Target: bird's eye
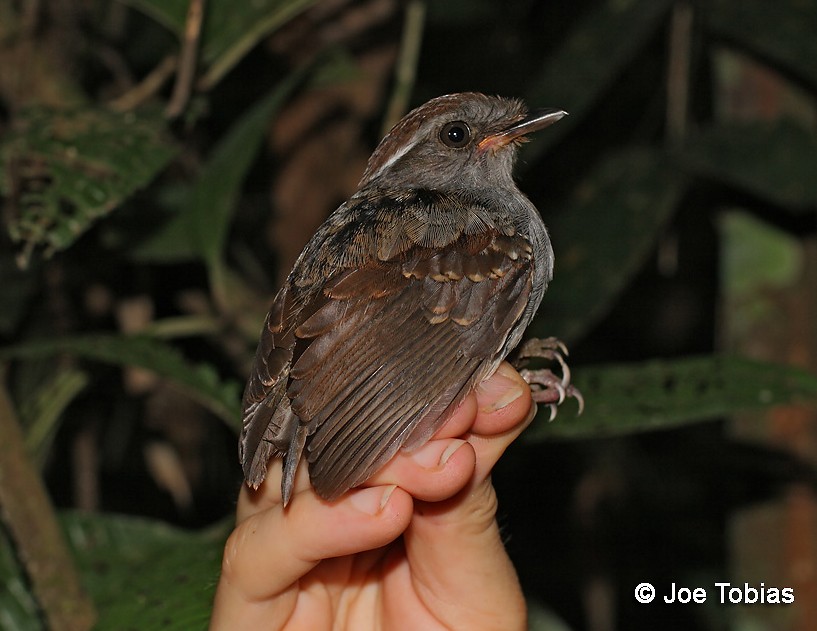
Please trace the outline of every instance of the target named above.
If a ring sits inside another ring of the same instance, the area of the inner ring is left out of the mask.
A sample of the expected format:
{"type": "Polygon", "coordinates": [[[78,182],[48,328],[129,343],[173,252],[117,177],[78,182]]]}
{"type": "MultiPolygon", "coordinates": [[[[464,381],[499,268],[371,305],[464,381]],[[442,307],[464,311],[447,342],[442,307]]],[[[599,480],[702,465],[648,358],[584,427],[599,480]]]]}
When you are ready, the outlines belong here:
{"type": "Polygon", "coordinates": [[[471,133],[470,129],[466,123],[461,121],[450,122],[443,126],[440,133],[440,139],[446,146],[454,148],[463,148],[471,141],[471,133]]]}

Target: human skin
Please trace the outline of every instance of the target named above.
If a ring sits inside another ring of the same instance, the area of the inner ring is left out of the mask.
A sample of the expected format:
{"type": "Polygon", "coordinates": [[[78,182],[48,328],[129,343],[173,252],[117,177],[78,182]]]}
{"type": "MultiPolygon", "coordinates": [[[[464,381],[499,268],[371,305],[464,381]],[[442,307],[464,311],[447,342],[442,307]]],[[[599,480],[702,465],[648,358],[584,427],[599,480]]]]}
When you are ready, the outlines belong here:
{"type": "Polygon", "coordinates": [[[491,470],[507,447],[534,417],[529,386],[509,364],[503,362],[497,372],[469,395],[431,441],[413,453],[402,452],[364,485],[330,504],[314,494],[304,467],[298,472],[292,504],[285,510],[281,504],[281,462],[271,463],[268,478],[255,492],[244,485],[238,500],[236,527],[227,542],[210,627],[212,631],[242,629],[319,631],[325,629],[429,629],[509,630],[526,628],[526,607],[517,576],[504,547],[496,521],[497,499],[490,478],[491,470]]]}

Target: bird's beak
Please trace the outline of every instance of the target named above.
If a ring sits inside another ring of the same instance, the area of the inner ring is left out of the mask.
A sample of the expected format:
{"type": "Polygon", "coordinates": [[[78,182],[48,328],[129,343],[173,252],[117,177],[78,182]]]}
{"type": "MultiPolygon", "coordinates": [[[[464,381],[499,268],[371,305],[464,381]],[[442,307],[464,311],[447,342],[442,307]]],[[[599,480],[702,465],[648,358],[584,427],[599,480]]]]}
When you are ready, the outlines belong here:
{"type": "Polygon", "coordinates": [[[482,151],[499,148],[520,140],[529,134],[549,126],[567,115],[565,111],[556,109],[547,108],[534,111],[521,120],[501,131],[486,137],[478,143],[478,150],[482,151]]]}

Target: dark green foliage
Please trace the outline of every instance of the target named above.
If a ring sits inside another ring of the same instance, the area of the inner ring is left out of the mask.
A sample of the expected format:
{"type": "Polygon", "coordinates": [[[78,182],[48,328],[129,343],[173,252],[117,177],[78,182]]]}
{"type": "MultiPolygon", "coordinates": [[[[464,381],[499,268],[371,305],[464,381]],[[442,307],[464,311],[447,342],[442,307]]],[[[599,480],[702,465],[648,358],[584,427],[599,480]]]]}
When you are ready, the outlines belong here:
{"type": "Polygon", "coordinates": [[[0,181],[0,193],[7,197],[11,216],[8,222],[8,230],[13,240],[23,244],[20,256],[21,265],[27,265],[34,249],[43,246],[47,256],[69,247],[97,220],[117,207],[137,189],[146,185],[166,165],[176,152],[158,112],[146,113],[135,112],[117,113],[94,107],[61,112],[40,107],[23,112],[15,119],[13,129],[0,146],[0,161],[4,174],[0,181]]]}
{"type": "Polygon", "coordinates": [[[195,535],[171,528],[159,522],[118,516],[95,516],[68,514],[63,517],[64,527],[82,570],[86,588],[93,594],[100,613],[97,630],[121,631],[146,629],[183,631],[206,628],[213,595],[221,564],[221,549],[228,530],[226,526],[195,535]]]}
{"type": "MultiPolygon", "coordinates": [[[[670,360],[654,360],[642,363],[585,367],[576,375],[575,383],[588,401],[584,413],[578,418],[561,417],[552,423],[539,422],[525,434],[525,439],[532,442],[553,438],[595,438],[681,426],[699,421],[706,421],[743,410],[817,399],[817,375],[797,368],[730,357],[707,356],[670,360]]],[[[569,414],[574,405],[570,404],[564,411],[569,414]]]]}
{"type": "Polygon", "coordinates": [[[762,124],[726,125],[705,129],[693,136],[678,157],[681,164],[691,172],[722,183],[776,205],[793,213],[812,213],[817,205],[817,179],[814,172],[814,160],[817,155],[817,143],[812,132],[788,120],[776,125],[762,124]]]}
{"type": "Polygon", "coordinates": [[[241,387],[235,382],[222,382],[213,366],[206,364],[192,365],[172,346],[158,339],[147,336],[126,336],[99,335],[74,338],[64,338],[32,340],[27,343],[0,349],[0,359],[26,359],[48,357],[63,353],[120,366],[132,366],[146,369],[178,386],[233,428],[238,428],[238,403],[241,387]]]}
{"type": "Polygon", "coordinates": [[[682,182],[664,155],[654,149],[635,148],[612,153],[578,185],[565,211],[558,215],[550,222],[549,229],[556,243],[557,271],[548,292],[548,297],[530,331],[535,336],[554,335],[568,341],[577,339],[602,317],[637,270],[641,268],[655,244],[656,239],[675,210],[682,190],[682,182]]]}
{"type": "MultiPolygon", "coordinates": [[[[221,549],[229,527],[226,523],[195,535],[168,526],[158,521],[114,515],[93,515],[68,512],[60,516],[63,529],[82,573],[84,586],[93,596],[99,615],[97,631],[160,630],[188,631],[207,628],[210,607],[221,564],[221,549]]],[[[0,591],[0,609],[3,613],[2,628],[40,631],[45,627],[37,621],[36,604],[26,590],[25,581],[15,564],[13,551],[3,537],[0,541],[0,573],[6,588],[0,591]]]]}
{"type": "Polygon", "coordinates": [[[747,0],[743,3],[729,0],[711,0],[702,15],[714,37],[723,40],[749,54],[781,68],[813,89],[817,82],[817,67],[813,62],[817,55],[817,40],[813,36],[817,18],[817,6],[812,2],[797,0],[784,0],[771,4],[763,0],[747,0]]]}

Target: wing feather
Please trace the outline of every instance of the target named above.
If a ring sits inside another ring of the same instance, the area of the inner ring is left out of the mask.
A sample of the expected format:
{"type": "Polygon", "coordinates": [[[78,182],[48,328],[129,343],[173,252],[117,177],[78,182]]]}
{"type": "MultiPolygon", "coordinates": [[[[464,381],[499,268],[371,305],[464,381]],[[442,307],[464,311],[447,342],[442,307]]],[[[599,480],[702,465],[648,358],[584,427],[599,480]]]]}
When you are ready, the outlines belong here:
{"type": "MultiPolygon", "coordinates": [[[[314,286],[288,284],[277,296],[265,323],[245,397],[240,453],[247,480],[256,485],[264,478],[267,458],[287,454],[283,497],[289,498],[296,464],[302,450],[309,462],[313,486],[323,498],[333,499],[369,478],[404,446],[416,448],[433,435],[472,388],[492,372],[507,350],[507,341],[521,327],[532,286],[533,266],[529,241],[510,227],[494,228],[482,208],[476,208],[462,226],[446,226],[443,215],[426,224],[413,217],[434,207],[408,207],[402,227],[381,230],[381,240],[369,243],[358,233],[344,236],[341,229],[331,233],[371,252],[366,258],[349,255],[344,260],[350,267],[341,270],[314,264],[314,286]],[[448,240],[441,255],[440,239],[448,240]]],[[[308,250],[303,258],[313,261],[321,257],[308,250]]]]}
{"type": "MultiPolygon", "coordinates": [[[[306,446],[313,484],[320,494],[330,500],[363,481],[390,460],[423,421],[423,429],[413,436],[428,438],[439,428],[462,397],[483,377],[494,360],[510,330],[523,314],[530,283],[530,265],[512,263],[501,264],[500,274],[492,272],[476,283],[461,273],[458,281],[443,273],[452,268],[441,264],[426,266],[424,270],[446,280],[436,280],[430,275],[412,279],[397,293],[387,292],[386,304],[362,325],[352,314],[365,310],[366,297],[349,303],[344,319],[322,335],[318,348],[333,348],[333,354],[315,353],[323,358],[320,367],[307,382],[289,388],[294,408],[313,429],[306,446]],[[509,330],[494,331],[496,323],[509,330]],[[429,415],[430,408],[437,411],[437,417],[429,415]]],[[[496,257],[487,255],[485,262],[496,266],[496,257]]],[[[413,273],[420,269],[412,260],[413,273]]]]}

